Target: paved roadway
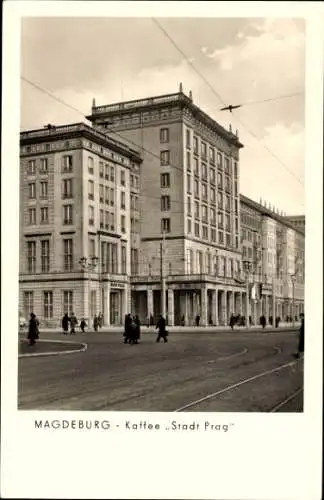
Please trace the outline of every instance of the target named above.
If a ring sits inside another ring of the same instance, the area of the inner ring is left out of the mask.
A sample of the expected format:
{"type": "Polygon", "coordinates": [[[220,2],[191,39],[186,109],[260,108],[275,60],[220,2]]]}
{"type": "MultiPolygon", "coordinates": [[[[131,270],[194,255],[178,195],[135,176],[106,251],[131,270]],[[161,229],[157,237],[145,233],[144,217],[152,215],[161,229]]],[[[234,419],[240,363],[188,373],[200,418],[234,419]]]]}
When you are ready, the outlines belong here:
{"type": "MultiPolygon", "coordinates": [[[[297,348],[298,332],[279,330],[275,332],[252,332],[242,331],[209,333],[175,333],[170,335],[168,343],[155,343],[156,334],[144,333],[139,345],[124,345],[120,333],[78,333],[68,340],[88,343],[86,352],[43,357],[19,358],[18,409],[66,410],[79,411],[160,411],[267,412],[271,411],[290,412],[303,411],[303,359],[295,360],[293,354],[297,348]]],[[[65,340],[64,336],[57,333],[42,333],[43,338],[65,340]]]]}

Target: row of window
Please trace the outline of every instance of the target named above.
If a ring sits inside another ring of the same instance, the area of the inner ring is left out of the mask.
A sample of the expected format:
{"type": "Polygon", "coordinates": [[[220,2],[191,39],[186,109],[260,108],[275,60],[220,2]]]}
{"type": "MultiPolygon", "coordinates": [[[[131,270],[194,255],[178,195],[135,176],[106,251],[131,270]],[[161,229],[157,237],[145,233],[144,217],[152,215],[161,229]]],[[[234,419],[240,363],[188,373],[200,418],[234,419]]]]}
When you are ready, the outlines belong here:
{"type": "Polygon", "coordinates": [[[36,207],[29,208],[28,211],[28,217],[27,224],[30,225],[37,225],[39,224],[37,223],[44,224],[48,224],[49,222],[49,208],[44,206],[45,207],[40,207],[39,211],[40,215],[40,219],[38,223],[37,210],[36,207]]]}
{"type": "Polygon", "coordinates": [[[241,273],[241,265],[240,260],[217,255],[212,255],[211,252],[205,252],[198,250],[194,253],[193,249],[189,249],[187,255],[187,265],[189,274],[204,274],[204,273],[212,275],[232,278],[241,273]]]}
{"type": "MultiPolygon", "coordinates": [[[[223,185],[222,179],[219,179],[218,186],[218,190],[224,190],[228,193],[234,193],[234,196],[238,196],[238,189],[237,182],[234,183],[234,191],[232,188],[231,183],[231,179],[227,176],[225,176],[225,182],[223,185]]],[[[190,174],[187,174],[187,191],[190,192],[192,191],[192,179],[193,181],[195,194],[196,192],[198,197],[199,196],[200,188],[200,186],[205,186],[206,191],[207,189],[208,183],[206,182],[201,182],[197,179],[193,178],[190,174]]],[[[214,189],[215,190],[216,189],[210,186],[210,189],[214,189]]],[[[214,183],[214,184],[216,188],[216,184],[214,183]]]]}
{"type": "MultiPolygon", "coordinates": [[[[217,199],[218,199],[218,210],[224,210],[231,213],[233,205],[235,215],[238,216],[238,200],[234,199],[234,205],[230,196],[226,195],[225,194],[225,198],[222,193],[218,193],[217,199]],[[225,206],[224,204],[225,201],[225,206]]],[[[195,196],[194,205],[198,207],[201,205],[207,207],[208,201],[208,197],[203,195],[201,203],[199,196],[195,196]]],[[[187,196],[187,210],[188,214],[191,214],[192,200],[191,196],[187,196]]],[[[210,191],[210,202],[212,205],[216,205],[216,199],[214,191],[210,191]]],[[[211,208],[211,210],[215,210],[215,208],[211,208]]]]}
{"type": "MultiPolygon", "coordinates": [[[[48,160],[47,158],[43,158],[39,160],[39,167],[38,172],[43,175],[48,173],[48,160]]],[[[27,175],[36,175],[37,171],[36,169],[37,165],[36,161],[34,158],[33,160],[29,160],[27,163],[27,175]]]]}
{"type": "Polygon", "coordinates": [[[239,248],[239,235],[233,235],[229,232],[231,228],[226,228],[226,233],[224,233],[224,230],[219,230],[217,231],[215,227],[210,227],[204,224],[200,225],[200,223],[196,221],[192,221],[191,219],[187,219],[187,235],[193,235],[197,238],[202,239],[206,241],[210,241],[213,243],[217,243],[220,245],[225,245],[229,248],[239,248]],[[226,235],[224,239],[224,234],[226,235]]]}

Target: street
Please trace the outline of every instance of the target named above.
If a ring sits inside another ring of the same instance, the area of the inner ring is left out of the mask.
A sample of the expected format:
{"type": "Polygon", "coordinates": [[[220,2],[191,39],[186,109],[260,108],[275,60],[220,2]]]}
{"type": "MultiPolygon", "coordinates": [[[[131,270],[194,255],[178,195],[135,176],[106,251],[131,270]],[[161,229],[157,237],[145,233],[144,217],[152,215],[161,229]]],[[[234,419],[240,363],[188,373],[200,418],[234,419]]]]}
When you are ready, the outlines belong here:
{"type": "MultiPolygon", "coordinates": [[[[212,333],[170,333],[168,344],[156,343],[156,334],[143,332],[139,345],[124,345],[121,333],[90,332],[86,334],[79,333],[67,339],[80,344],[87,343],[87,350],[81,352],[52,356],[19,358],[18,372],[18,408],[24,410],[36,409],[47,410],[96,411],[153,411],[248,412],[290,412],[303,411],[303,359],[295,360],[293,354],[297,349],[298,332],[279,330],[275,332],[231,331],[212,333]]],[[[60,333],[42,333],[47,340],[66,340],[60,333]]],[[[51,343],[47,342],[46,351],[51,343]]]]}

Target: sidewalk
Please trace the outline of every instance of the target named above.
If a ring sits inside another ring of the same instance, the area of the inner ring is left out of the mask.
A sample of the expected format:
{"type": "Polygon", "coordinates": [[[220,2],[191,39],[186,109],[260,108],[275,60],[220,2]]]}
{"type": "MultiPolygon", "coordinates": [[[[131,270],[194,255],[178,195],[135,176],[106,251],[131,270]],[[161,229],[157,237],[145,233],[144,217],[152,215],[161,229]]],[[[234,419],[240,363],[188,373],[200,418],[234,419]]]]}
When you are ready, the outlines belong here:
{"type": "MultiPolygon", "coordinates": [[[[233,331],[229,326],[198,326],[200,327],[192,326],[167,326],[168,331],[171,333],[191,333],[195,334],[202,333],[210,333],[245,332],[253,332],[258,333],[267,332],[278,332],[282,330],[294,331],[299,330],[300,324],[296,322],[294,328],[291,323],[281,323],[278,329],[268,325],[264,330],[260,325],[253,325],[249,328],[235,326],[233,331]]],[[[119,326],[104,326],[96,333],[119,333],[121,334],[125,331],[123,326],[117,325],[119,326]]],[[[62,328],[52,328],[40,326],[40,333],[62,333],[62,328]]],[[[143,325],[140,330],[144,334],[156,334],[157,331],[154,326],[147,327],[143,325]]],[[[89,332],[91,333],[95,331],[92,327],[90,330],[86,329],[85,333],[89,332]]],[[[76,333],[81,333],[79,328],[77,328],[76,333]]],[[[24,330],[19,333],[23,333],[27,330],[25,328],[24,330]]]]}

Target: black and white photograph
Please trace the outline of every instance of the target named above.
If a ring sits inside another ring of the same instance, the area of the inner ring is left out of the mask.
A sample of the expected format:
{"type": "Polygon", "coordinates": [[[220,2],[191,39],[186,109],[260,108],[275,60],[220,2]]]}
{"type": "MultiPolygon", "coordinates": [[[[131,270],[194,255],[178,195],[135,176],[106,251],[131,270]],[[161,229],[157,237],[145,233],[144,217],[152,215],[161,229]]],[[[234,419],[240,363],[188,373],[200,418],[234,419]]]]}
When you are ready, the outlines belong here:
{"type": "Polygon", "coordinates": [[[20,170],[19,371],[19,409],[70,410],[296,412],[303,411],[304,293],[305,257],[304,149],[305,65],[305,25],[302,19],[184,19],[27,18],[22,21],[20,170]]]}
{"type": "MultiPolygon", "coordinates": [[[[322,69],[323,10],[309,3],[263,7],[230,8],[231,2],[210,2],[199,10],[198,2],[133,2],[92,2],[42,2],[19,2],[9,9],[17,37],[5,23],[8,41],[4,59],[9,74],[14,63],[17,77],[6,81],[4,95],[15,94],[15,108],[2,100],[11,162],[3,155],[3,170],[11,170],[12,181],[5,184],[8,238],[2,260],[12,306],[3,306],[7,319],[2,341],[7,347],[2,379],[12,381],[5,389],[6,407],[16,417],[6,417],[25,439],[13,438],[5,457],[36,460],[39,483],[28,480],[23,493],[36,498],[240,498],[281,499],[316,498],[318,447],[315,404],[320,401],[322,346],[320,284],[322,275],[320,187],[322,172],[322,69]],[[313,464],[312,489],[305,478],[298,487],[298,444],[305,447],[302,463],[313,464]],[[61,466],[67,490],[59,481],[47,491],[51,467],[66,449],[61,466]],[[106,475],[98,450],[107,455],[112,481],[101,488],[95,478],[106,475]],[[165,467],[176,486],[154,484],[165,467]],[[85,452],[87,477],[75,482],[85,452]],[[276,479],[266,488],[264,483],[271,466],[276,479]],[[256,469],[253,479],[247,473],[249,455],[256,469]],[[213,484],[214,466],[223,472],[219,482],[213,484]],[[233,466],[238,483],[223,473],[233,466]],[[70,478],[63,466],[73,455],[70,478]]],[[[5,484],[9,499],[22,494],[11,461],[5,484]]]]}

